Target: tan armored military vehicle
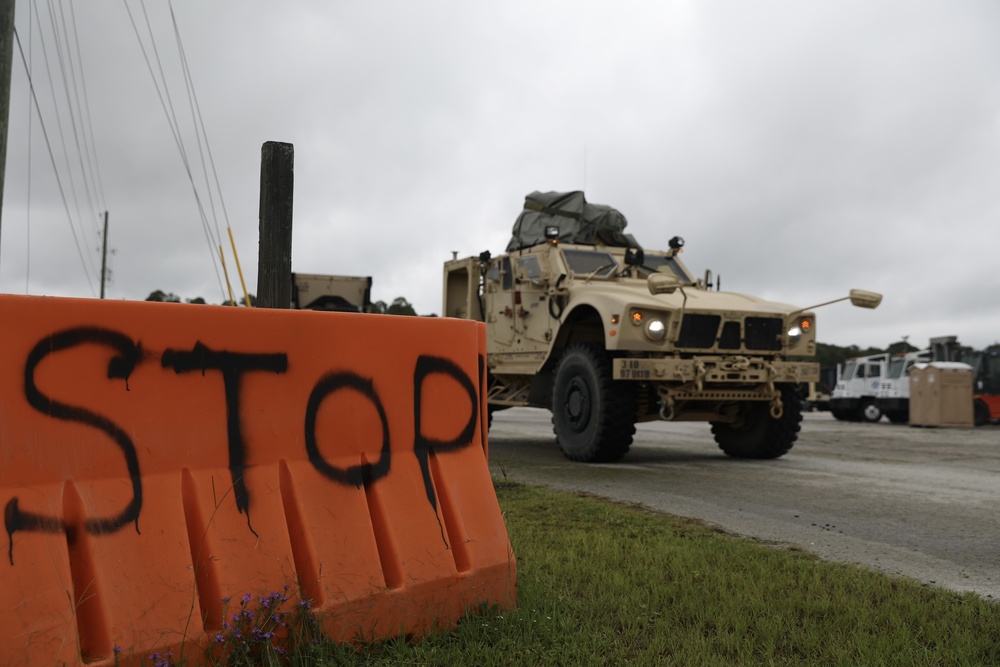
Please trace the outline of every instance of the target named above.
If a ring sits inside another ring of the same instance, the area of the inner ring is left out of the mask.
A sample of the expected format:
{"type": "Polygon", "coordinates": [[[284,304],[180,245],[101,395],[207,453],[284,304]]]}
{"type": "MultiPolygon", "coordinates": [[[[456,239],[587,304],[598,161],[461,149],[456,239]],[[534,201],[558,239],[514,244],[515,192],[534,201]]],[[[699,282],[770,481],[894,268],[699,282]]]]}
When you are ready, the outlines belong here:
{"type": "MultiPolygon", "coordinates": [[[[557,441],[566,457],[582,462],[617,461],[629,451],[637,422],[656,420],[708,421],[718,446],[730,457],[777,458],[789,451],[800,430],[801,408],[796,386],[819,380],[818,363],[787,360],[816,354],[814,312],[741,294],[712,290],[710,273],[697,280],[678,258],[684,241],[675,236],[664,251],[645,250],[625,231],[625,216],[611,207],[587,203],[582,192],[528,194],[505,255],[455,258],[444,266],[444,315],[485,321],[487,330],[488,401],[490,413],[517,405],[550,408],[557,441]]],[[[872,308],[882,300],[878,294],[853,289],[849,298],[855,305],[872,308]]]]}
{"type": "Polygon", "coordinates": [[[368,276],[348,276],[317,274],[292,273],[291,309],[300,309],[351,312],[371,312],[371,294],[372,278],[368,276]]]}

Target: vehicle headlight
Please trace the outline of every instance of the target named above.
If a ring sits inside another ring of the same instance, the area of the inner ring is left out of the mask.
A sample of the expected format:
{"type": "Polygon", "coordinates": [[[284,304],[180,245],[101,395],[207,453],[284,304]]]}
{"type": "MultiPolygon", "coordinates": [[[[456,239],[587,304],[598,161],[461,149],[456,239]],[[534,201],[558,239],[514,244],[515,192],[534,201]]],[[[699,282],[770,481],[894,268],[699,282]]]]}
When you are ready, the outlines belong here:
{"type": "Polygon", "coordinates": [[[645,334],[650,340],[657,341],[663,340],[666,334],[666,327],[663,321],[657,318],[651,318],[646,323],[644,327],[645,334]]]}
{"type": "Polygon", "coordinates": [[[791,324],[787,331],[788,340],[790,345],[796,345],[801,339],[804,334],[811,331],[812,327],[812,321],[807,318],[801,318],[791,324]]]}

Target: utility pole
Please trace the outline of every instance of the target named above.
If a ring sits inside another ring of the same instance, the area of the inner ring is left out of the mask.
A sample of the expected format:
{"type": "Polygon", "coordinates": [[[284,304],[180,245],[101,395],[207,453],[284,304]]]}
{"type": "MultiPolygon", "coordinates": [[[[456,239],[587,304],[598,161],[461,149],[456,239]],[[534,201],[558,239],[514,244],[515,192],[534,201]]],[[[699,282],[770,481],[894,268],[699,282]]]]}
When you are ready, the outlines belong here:
{"type": "Polygon", "coordinates": [[[292,144],[272,141],[262,145],[260,191],[257,307],[290,309],[291,301],[291,261],[294,166],[294,149],[292,144]]]}
{"type": "Polygon", "coordinates": [[[10,99],[10,88],[13,56],[12,56],[15,8],[15,0],[0,0],[0,220],[2,220],[2,203],[4,186],[10,99]]]}
{"type": "Polygon", "coordinates": [[[106,263],[108,244],[108,211],[105,211],[104,216],[102,252],[101,281],[100,296],[101,300],[105,298],[106,270],[106,263]]]}

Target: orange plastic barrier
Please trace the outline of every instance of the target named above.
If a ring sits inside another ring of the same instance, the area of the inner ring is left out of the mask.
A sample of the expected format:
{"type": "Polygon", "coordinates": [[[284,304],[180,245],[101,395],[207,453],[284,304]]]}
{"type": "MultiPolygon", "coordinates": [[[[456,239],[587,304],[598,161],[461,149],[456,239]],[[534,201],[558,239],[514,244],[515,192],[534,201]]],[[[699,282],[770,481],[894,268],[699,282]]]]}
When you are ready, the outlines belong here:
{"type": "Polygon", "coordinates": [[[451,625],[479,602],[509,607],[515,603],[515,563],[487,467],[484,384],[485,335],[481,324],[461,320],[30,297],[0,296],[0,494],[7,540],[0,564],[0,664],[130,664],[156,653],[195,661],[230,629],[227,617],[241,599],[290,591],[310,600],[326,632],[338,640],[424,633],[451,625]]]}

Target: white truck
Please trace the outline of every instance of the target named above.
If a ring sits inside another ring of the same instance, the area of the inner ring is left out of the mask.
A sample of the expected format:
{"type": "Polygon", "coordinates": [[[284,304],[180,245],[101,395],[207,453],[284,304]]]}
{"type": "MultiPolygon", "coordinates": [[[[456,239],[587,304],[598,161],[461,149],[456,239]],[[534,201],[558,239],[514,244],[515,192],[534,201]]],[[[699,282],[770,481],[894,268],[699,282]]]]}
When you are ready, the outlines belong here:
{"type": "Polygon", "coordinates": [[[889,357],[888,352],[880,354],[854,358],[847,360],[830,400],[830,409],[833,416],[839,420],[877,422],[882,418],[883,411],[876,403],[876,395],[886,374],[889,357]]]}
{"type": "Polygon", "coordinates": [[[887,367],[885,376],[882,380],[876,394],[875,404],[886,416],[893,423],[906,423],[909,419],[909,399],[910,395],[909,374],[914,365],[932,361],[930,348],[924,350],[895,354],[890,357],[887,367]]]}

